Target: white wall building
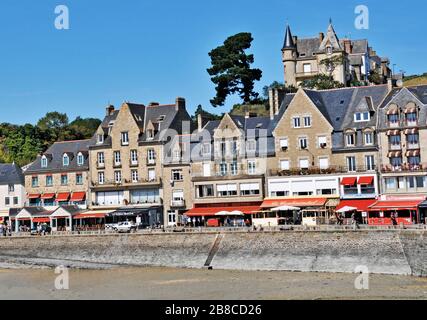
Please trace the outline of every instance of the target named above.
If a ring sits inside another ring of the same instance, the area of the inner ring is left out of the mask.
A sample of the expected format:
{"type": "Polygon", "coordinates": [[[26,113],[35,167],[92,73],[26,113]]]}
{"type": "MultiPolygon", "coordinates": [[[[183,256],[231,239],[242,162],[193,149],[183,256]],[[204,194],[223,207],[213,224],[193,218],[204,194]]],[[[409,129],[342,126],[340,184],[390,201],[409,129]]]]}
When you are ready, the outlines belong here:
{"type": "Polygon", "coordinates": [[[9,216],[9,210],[13,208],[21,208],[24,206],[26,193],[25,192],[24,179],[21,168],[14,164],[0,164],[0,222],[2,222],[5,218],[9,216]]]}

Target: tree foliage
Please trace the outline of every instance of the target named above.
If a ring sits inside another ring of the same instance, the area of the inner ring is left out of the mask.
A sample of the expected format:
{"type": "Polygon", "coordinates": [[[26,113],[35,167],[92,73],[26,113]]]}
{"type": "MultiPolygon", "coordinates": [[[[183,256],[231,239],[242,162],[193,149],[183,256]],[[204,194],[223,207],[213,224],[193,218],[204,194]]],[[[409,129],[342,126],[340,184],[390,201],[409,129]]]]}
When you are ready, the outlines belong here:
{"type": "Polygon", "coordinates": [[[301,87],[308,89],[326,90],[328,89],[341,88],[345,85],[337,81],[335,81],[333,77],[323,74],[318,74],[312,78],[304,81],[301,83],[301,87]]]}
{"type": "Polygon", "coordinates": [[[244,103],[249,103],[255,99],[260,95],[254,91],[254,83],[262,78],[262,71],[259,69],[252,69],[250,65],[254,63],[254,58],[253,54],[247,54],[246,50],[250,48],[253,40],[251,33],[240,33],[226,39],[224,44],[212,50],[209,54],[211,61],[212,67],[207,70],[210,76],[212,81],[216,86],[216,96],[210,102],[214,107],[223,106],[228,95],[238,94],[244,103]]]}
{"type": "Polygon", "coordinates": [[[38,154],[43,152],[53,143],[57,141],[65,141],[91,138],[101,122],[100,120],[91,118],[87,119],[78,118],[69,124],[68,115],[55,112],[47,113],[47,114],[38,121],[36,125],[29,124],[21,125],[15,125],[7,123],[0,124],[0,163],[10,163],[14,162],[19,165],[22,166],[34,161],[38,154]]]}

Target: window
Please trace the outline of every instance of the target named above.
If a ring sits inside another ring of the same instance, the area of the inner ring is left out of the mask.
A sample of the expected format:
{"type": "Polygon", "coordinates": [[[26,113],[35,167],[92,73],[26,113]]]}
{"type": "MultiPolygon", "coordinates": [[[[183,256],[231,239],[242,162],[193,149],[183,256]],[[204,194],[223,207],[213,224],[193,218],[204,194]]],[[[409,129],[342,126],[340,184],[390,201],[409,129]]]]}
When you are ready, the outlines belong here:
{"type": "Polygon", "coordinates": [[[294,117],[293,120],[293,127],[296,128],[300,128],[301,126],[301,121],[299,117],[294,117]]]}
{"type": "Polygon", "coordinates": [[[227,174],[227,164],[223,162],[224,163],[220,163],[220,175],[222,176],[226,176],[227,174]]]}
{"type": "Polygon", "coordinates": [[[426,186],[426,177],[418,176],[416,178],[416,184],[417,188],[425,188],[426,186]]]}
{"type": "Polygon", "coordinates": [[[182,181],[183,179],[182,170],[172,170],[172,181],[182,181]]]}
{"type": "Polygon", "coordinates": [[[306,116],[302,119],[304,119],[304,127],[311,127],[311,118],[310,116],[306,116]]]}
{"type": "Polygon", "coordinates": [[[230,146],[232,154],[233,155],[237,155],[238,151],[237,141],[232,141],[231,143],[230,141],[230,146]]]}
{"type": "Polygon", "coordinates": [[[388,115],[388,122],[391,124],[395,124],[399,123],[399,115],[397,114],[392,114],[388,115]]]}
{"type": "Polygon", "coordinates": [[[14,184],[8,184],[8,192],[10,192],[10,193],[15,191],[15,187],[14,184]]]}
{"type": "Polygon", "coordinates": [[[230,165],[230,169],[231,175],[237,175],[238,173],[238,165],[237,161],[233,161],[230,165]]]}
{"type": "Polygon", "coordinates": [[[335,195],[337,194],[337,190],[335,189],[317,189],[316,192],[317,195],[335,195]]]}
{"type": "Polygon", "coordinates": [[[284,139],[280,139],[280,148],[283,149],[287,149],[288,147],[288,139],[286,138],[282,138],[284,139]]]}
{"type": "Polygon", "coordinates": [[[421,162],[420,156],[411,156],[409,157],[408,158],[408,163],[412,166],[419,166],[421,162]]]}
{"type": "Polygon", "coordinates": [[[221,151],[220,155],[223,157],[225,157],[226,153],[226,144],[225,142],[221,142],[220,145],[220,153],[221,151]]]}
{"type": "Polygon", "coordinates": [[[154,130],[150,129],[147,131],[147,140],[153,140],[154,138],[154,130]]]}
{"type": "Polygon", "coordinates": [[[43,168],[47,168],[48,164],[48,158],[47,160],[46,156],[43,156],[41,160],[41,167],[43,168]]]}
{"type": "Polygon", "coordinates": [[[365,157],[365,166],[366,170],[370,171],[374,171],[375,169],[375,157],[372,155],[368,155],[366,156],[365,157]]]}
{"type": "Polygon", "coordinates": [[[105,157],[103,152],[99,152],[97,155],[97,158],[98,166],[104,166],[105,164],[105,157]]]}
{"type": "Polygon", "coordinates": [[[359,113],[355,113],[354,117],[354,121],[357,122],[365,122],[370,121],[370,113],[368,112],[357,112],[359,113]]]}
{"type": "Polygon", "coordinates": [[[319,148],[326,148],[327,146],[327,137],[325,136],[322,136],[318,137],[318,144],[319,148]]]}
{"type": "Polygon", "coordinates": [[[390,159],[390,163],[393,167],[398,168],[402,166],[402,157],[391,157],[390,159]]]}
{"type": "Polygon", "coordinates": [[[333,51],[332,47],[331,46],[327,46],[326,48],[326,52],[328,55],[332,55],[333,51]]]}
{"type": "Polygon", "coordinates": [[[414,178],[416,177],[407,177],[407,188],[409,189],[413,189],[417,186],[415,184],[415,180],[414,178]]]}
{"type": "Polygon", "coordinates": [[[288,160],[281,160],[280,163],[280,168],[282,171],[286,171],[290,170],[290,161],[288,160]]]}
{"type": "Polygon", "coordinates": [[[77,157],[77,162],[78,166],[82,166],[84,163],[84,157],[82,153],[79,153],[77,157]]]}
{"type": "Polygon", "coordinates": [[[400,146],[401,144],[401,136],[399,135],[392,135],[389,137],[390,145],[395,146],[400,146]]]}
{"type": "Polygon", "coordinates": [[[132,170],[131,173],[132,181],[133,183],[137,183],[139,179],[138,170],[132,170]]]}
{"type": "Polygon", "coordinates": [[[210,163],[204,163],[203,166],[203,176],[208,177],[211,175],[211,167],[210,163]]]}
{"type": "Polygon", "coordinates": [[[119,184],[120,183],[122,182],[122,176],[121,171],[115,171],[114,174],[114,179],[115,183],[119,184]]]}
{"type": "Polygon", "coordinates": [[[104,184],[105,182],[105,173],[103,172],[98,172],[98,183],[100,184],[104,184]]]}
{"type": "Polygon", "coordinates": [[[184,203],[184,191],[182,190],[174,190],[172,193],[172,202],[175,204],[183,205],[184,203]]]}
{"type": "Polygon", "coordinates": [[[385,178],[385,183],[387,191],[388,190],[395,190],[396,188],[396,179],[394,178],[385,178]]]}
{"type": "Polygon", "coordinates": [[[406,116],[406,120],[408,124],[413,125],[417,123],[417,113],[415,112],[410,112],[412,113],[407,113],[406,116]]]}
{"type": "Polygon", "coordinates": [[[131,162],[132,165],[137,165],[138,163],[138,154],[137,150],[131,150],[130,154],[131,162]]]}
{"type": "Polygon", "coordinates": [[[175,211],[168,211],[168,222],[170,225],[174,225],[176,222],[176,215],[175,211]]]}
{"type": "Polygon", "coordinates": [[[128,132],[122,132],[121,135],[121,142],[122,146],[126,146],[129,145],[129,136],[128,132]]]}
{"type": "Polygon", "coordinates": [[[51,175],[47,175],[49,176],[46,176],[46,186],[48,187],[53,186],[53,177],[51,175]]]}
{"type": "Polygon", "coordinates": [[[346,145],[349,146],[355,146],[355,135],[352,131],[352,133],[347,133],[346,136],[346,145]]]}
{"type": "Polygon", "coordinates": [[[248,160],[247,164],[248,166],[248,174],[255,174],[256,172],[256,161],[252,160],[248,160]]]}
{"type": "Polygon", "coordinates": [[[13,197],[13,203],[14,205],[18,205],[19,201],[19,198],[17,197],[13,197]]]}
{"type": "Polygon", "coordinates": [[[149,169],[148,172],[148,176],[149,182],[153,182],[156,181],[156,173],[155,169],[149,169]]]}
{"type": "Polygon", "coordinates": [[[5,197],[5,206],[9,206],[10,204],[10,198],[9,197],[5,197]]]}
{"type": "Polygon", "coordinates": [[[210,155],[211,151],[211,144],[209,143],[204,143],[202,147],[202,154],[205,155],[210,155]]]}
{"type": "Polygon", "coordinates": [[[243,196],[251,196],[260,195],[260,187],[259,183],[247,183],[243,184],[240,184],[240,195],[243,196]]]}
{"type": "Polygon", "coordinates": [[[67,174],[63,174],[62,176],[61,174],[61,185],[64,186],[68,185],[68,176],[67,174]]]}
{"type": "Polygon", "coordinates": [[[81,173],[77,173],[76,176],[76,185],[83,185],[83,175],[81,173]]]}
{"type": "Polygon", "coordinates": [[[308,169],[309,167],[309,160],[307,159],[300,159],[299,161],[299,165],[300,169],[308,169]]]}
{"type": "Polygon", "coordinates": [[[115,151],[114,154],[114,162],[115,166],[117,166],[121,165],[121,155],[120,151],[115,151]]]}
{"type": "Polygon", "coordinates": [[[353,172],[357,171],[356,164],[356,158],[353,156],[349,157],[347,157],[346,161],[347,165],[347,169],[349,172],[353,172]]]}
{"type": "Polygon", "coordinates": [[[237,185],[235,184],[226,184],[222,185],[217,185],[217,195],[218,197],[222,197],[237,196],[237,185]]]}
{"type": "Polygon", "coordinates": [[[97,134],[97,144],[103,144],[104,142],[104,135],[102,134],[97,134]]]}
{"type": "Polygon", "coordinates": [[[32,187],[37,187],[39,186],[38,177],[32,177],[32,187]]]}
{"type": "Polygon", "coordinates": [[[374,136],[373,132],[365,132],[364,135],[364,141],[365,145],[373,145],[374,143],[374,136]]]}
{"type": "Polygon", "coordinates": [[[66,154],[64,154],[63,157],[63,166],[69,166],[70,162],[69,156],[66,154]]]}
{"type": "Polygon", "coordinates": [[[199,198],[214,197],[214,189],[213,185],[199,185],[197,186],[196,187],[197,197],[199,198]]]}
{"type": "Polygon", "coordinates": [[[299,145],[300,149],[304,150],[307,149],[308,145],[308,142],[306,137],[302,137],[300,138],[299,139],[299,145]]]}
{"type": "Polygon", "coordinates": [[[256,149],[256,141],[254,140],[248,140],[246,144],[246,150],[249,152],[254,152],[256,149]]]}
{"type": "Polygon", "coordinates": [[[408,134],[407,137],[408,144],[413,145],[418,145],[419,143],[419,134],[408,134]]]}
{"type": "Polygon", "coordinates": [[[308,64],[303,64],[303,67],[304,73],[311,73],[312,69],[311,68],[311,64],[307,63],[308,64]]]}
{"type": "Polygon", "coordinates": [[[329,159],[325,157],[326,158],[319,158],[319,168],[322,169],[328,169],[329,167],[329,159]]]}
{"type": "Polygon", "coordinates": [[[155,164],[156,158],[155,150],[153,149],[149,149],[147,152],[148,164],[155,164]]]}

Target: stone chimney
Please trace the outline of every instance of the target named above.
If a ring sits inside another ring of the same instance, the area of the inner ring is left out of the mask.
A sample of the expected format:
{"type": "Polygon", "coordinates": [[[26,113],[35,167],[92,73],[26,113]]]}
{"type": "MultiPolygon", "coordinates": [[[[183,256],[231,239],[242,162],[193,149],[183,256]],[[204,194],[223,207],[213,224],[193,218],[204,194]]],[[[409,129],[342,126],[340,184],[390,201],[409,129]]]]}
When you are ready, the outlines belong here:
{"type": "Polygon", "coordinates": [[[273,88],[269,90],[269,95],[270,115],[270,119],[273,120],[275,115],[276,117],[279,113],[280,105],[285,95],[285,91],[283,89],[277,88],[273,88]]]}
{"type": "Polygon", "coordinates": [[[387,81],[388,91],[391,92],[393,90],[394,86],[393,79],[391,78],[390,77],[387,81]]]}
{"type": "Polygon", "coordinates": [[[175,103],[176,109],[176,111],[183,110],[185,110],[186,106],[186,102],[185,98],[179,97],[177,97],[176,100],[176,105],[175,103]]]}
{"type": "Polygon", "coordinates": [[[321,32],[320,31],[319,36],[320,43],[322,43],[324,39],[324,34],[325,33],[321,32]]]}
{"type": "Polygon", "coordinates": [[[106,108],[106,116],[109,116],[113,114],[115,110],[115,107],[112,105],[108,105],[106,108]]]}
{"type": "Polygon", "coordinates": [[[273,120],[274,118],[275,112],[274,107],[275,109],[274,104],[274,95],[273,90],[271,87],[269,90],[269,98],[270,114],[270,119],[273,120]]]}
{"type": "Polygon", "coordinates": [[[352,44],[350,39],[344,39],[343,41],[344,45],[344,49],[347,54],[351,54],[352,52],[352,44]]]}

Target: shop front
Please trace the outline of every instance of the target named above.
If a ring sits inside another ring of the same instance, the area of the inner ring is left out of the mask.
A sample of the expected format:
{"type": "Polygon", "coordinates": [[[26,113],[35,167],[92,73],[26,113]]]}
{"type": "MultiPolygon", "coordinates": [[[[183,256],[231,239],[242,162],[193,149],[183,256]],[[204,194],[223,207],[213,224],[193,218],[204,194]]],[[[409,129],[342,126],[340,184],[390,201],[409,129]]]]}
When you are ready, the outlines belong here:
{"type": "Polygon", "coordinates": [[[426,196],[384,196],[369,207],[368,214],[368,221],[370,225],[391,225],[395,224],[400,225],[412,225],[420,222],[419,206],[426,200],[426,196]]]}
{"type": "Polygon", "coordinates": [[[129,221],[136,223],[139,228],[154,227],[160,227],[163,223],[163,218],[162,207],[124,207],[110,213],[106,214],[106,226],[114,225],[120,222],[129,221]]]}
{"type": "Polygon", "coordinates": [[[56,232],[73,231],[73,217],[83,211],[76,206],[62,206],[55,210],[54,212],[51,216],[51,223],[52,231],[56,232]]]}
{"type": "Polygon", "coordinates": [[[27,207],[29,208],[24,208],[12,219],[14,223],[15,232],[28,232],[35,228],[39,225],[50,225],[51,220],[50,219],[51,214],[52,216],[53,211],[48,211],[43,208],[39,207],[27,207]]]}
{"type": "Polygon", "coordinates": [[[227,203],[205,204],[198,204],[192,209],[186,212],[184,216],[184,219],[186,226],[197,227],[219,227],[223,226],[236,227],[242,227],[251,225],[253,215],[260,211],[261,202],[250,202],[246,203],[240,202],[242,203],[227,203]]]}
{"type": "Polygon", "coordinates": [[[73,217],[73,225],[75,231],[99,231],[105,229],[106,221],[106,215],[107,215],[115,211],[105,211],[95,210],[93,211],[88,211],[82,212],[74,216],[73,217]]]}
{"type": "Polygon", "coordinates": [[[342,224],[350,224],[352,215],[354,214],[357,221],[362,224],[368,224],[368,212],[370,206],[378,201],[375,199],[362,199],[358,200],[341,200],[339,204],[335,210],[337,221],[338,223],[342,218],[342,224]]]}

